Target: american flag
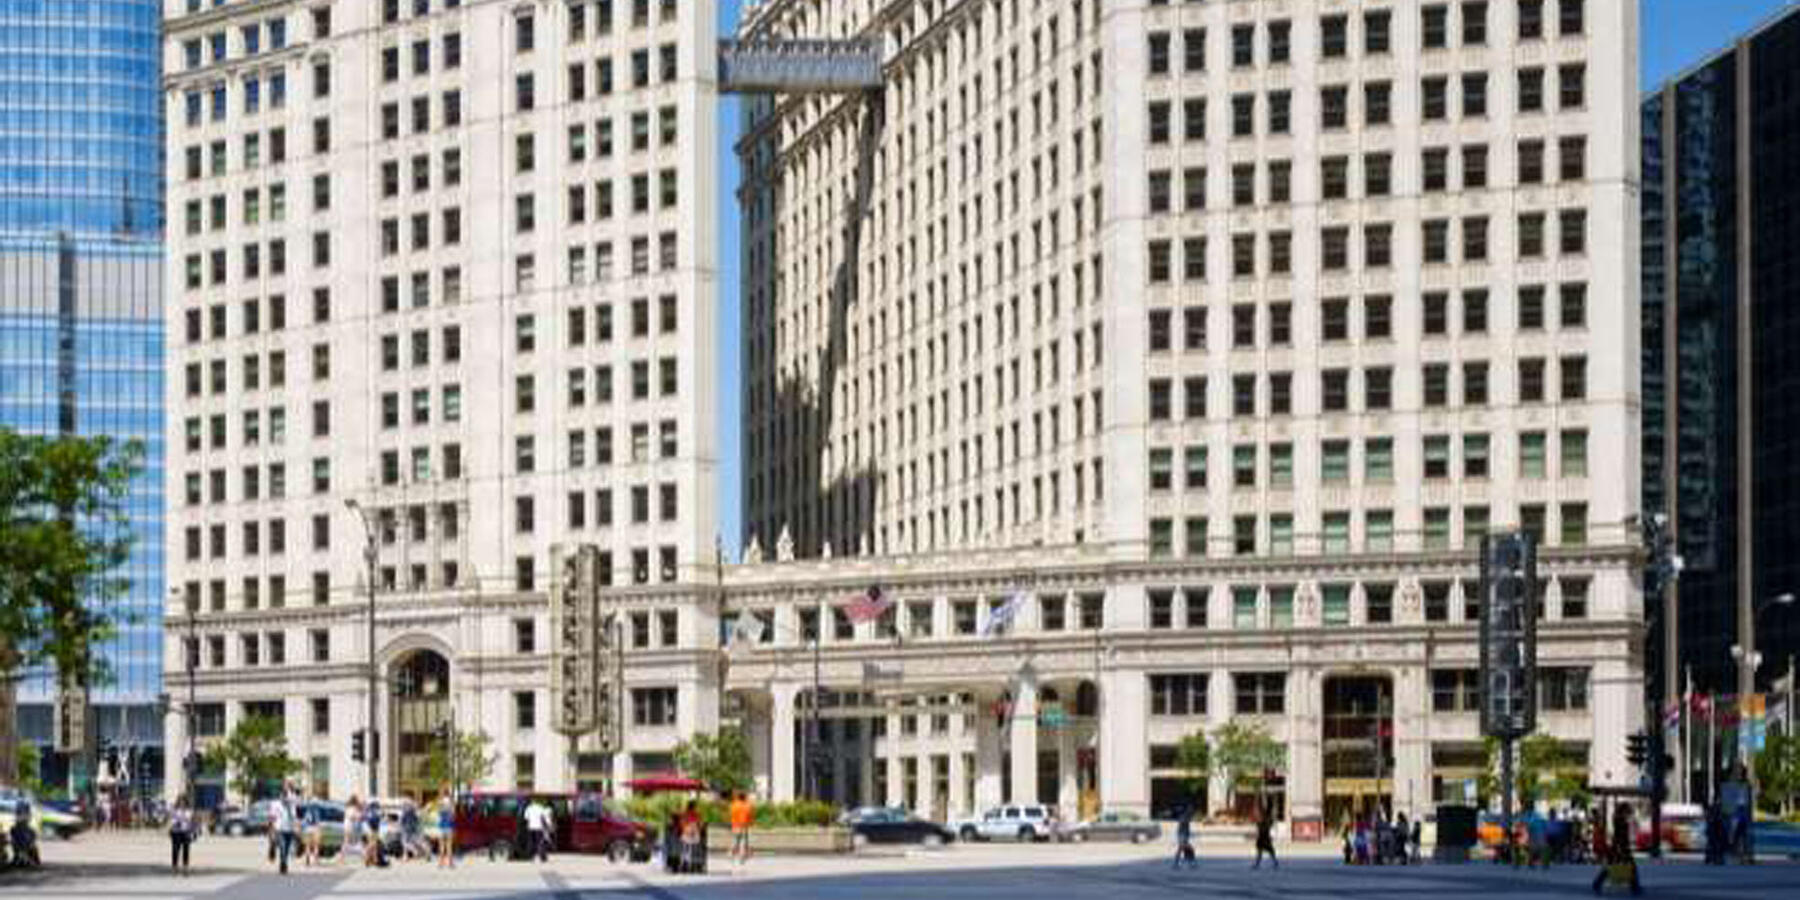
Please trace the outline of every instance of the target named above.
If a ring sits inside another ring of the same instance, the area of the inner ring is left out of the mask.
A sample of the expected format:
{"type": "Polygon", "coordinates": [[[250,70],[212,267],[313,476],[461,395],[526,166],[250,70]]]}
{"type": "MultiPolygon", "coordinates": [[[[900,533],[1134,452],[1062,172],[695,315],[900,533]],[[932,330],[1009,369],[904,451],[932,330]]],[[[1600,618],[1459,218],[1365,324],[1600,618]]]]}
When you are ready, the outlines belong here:
{"type": "Polygon", "coordinates": [[[884,595],[879,585],[872,585],[866,592],[842,607],[849,619],[856,623],[874,621],[881,618],[893,605],[884,595]]]}

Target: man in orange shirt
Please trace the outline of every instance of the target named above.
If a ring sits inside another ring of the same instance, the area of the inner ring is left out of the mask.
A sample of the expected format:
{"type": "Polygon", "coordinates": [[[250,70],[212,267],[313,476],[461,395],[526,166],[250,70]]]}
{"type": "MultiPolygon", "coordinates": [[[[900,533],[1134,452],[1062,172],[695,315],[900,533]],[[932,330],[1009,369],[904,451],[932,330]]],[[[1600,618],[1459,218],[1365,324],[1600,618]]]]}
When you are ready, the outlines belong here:
{"type": "Polygon", "coordinates": [[[745,793],[741,791],[736,793],[729,809],[729,820],[733,837],[732,858],[737,866],[742,867],[747,861],[750,854],[750,831],[755,819],[755,814],[753,804],[745,793]]]}

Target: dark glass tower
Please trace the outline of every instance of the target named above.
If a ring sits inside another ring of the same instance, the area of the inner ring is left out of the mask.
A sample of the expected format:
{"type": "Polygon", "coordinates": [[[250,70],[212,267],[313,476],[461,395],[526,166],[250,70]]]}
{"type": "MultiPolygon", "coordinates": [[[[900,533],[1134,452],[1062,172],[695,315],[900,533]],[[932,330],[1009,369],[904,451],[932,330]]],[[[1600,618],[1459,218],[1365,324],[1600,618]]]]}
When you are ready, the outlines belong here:
{"type": "MultiPolygon", "coordinates": [[[[1671,512],[1686,568],[1678,584],[1679,677],[1691,672],[1696,690],[1728,694],[1737,690],[1737,664],[1730,651],[1738,640],[1738,609],[1800,590],[1800,369],[1786,363],[1800,345],[1800,100],[1800,13],[1787,13],[1648,95],[1643,106],[1643,320],[1644,508],[1671,512]]],[[[1800,646],[1800,606],[1774,607],[1758,618],[1759,691],[1786,673],[1800,646]]]]}
{"type": "MultiPolygon", "coordinates": [[[[103,770],[98,782],[149,795],[161,777],[163,479],[162,152],[160,0],[0,0],[0,426],[35,434],[106,435],[143,442],[146,464],[128,501],[135,546],[126,569],[132,585],[123,599],[118,637],[101,651],[114,677],[92,693],[97,737],[136,763],[131,774],[103,770]]],[[[20,736],[49,749],[55,686],[53,673],[38,672],[20,685],[20,736]]],[[[70,761],[46,752],[44,780],[61,786],[70,775],[70,761]]]]}

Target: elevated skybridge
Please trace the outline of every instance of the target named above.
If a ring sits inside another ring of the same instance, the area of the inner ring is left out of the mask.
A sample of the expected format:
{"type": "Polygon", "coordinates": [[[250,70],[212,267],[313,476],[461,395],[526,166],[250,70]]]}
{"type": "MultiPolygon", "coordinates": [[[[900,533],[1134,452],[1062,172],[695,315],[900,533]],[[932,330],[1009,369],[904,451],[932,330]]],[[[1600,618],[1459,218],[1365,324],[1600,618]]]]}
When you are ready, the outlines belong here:
{"type": "Polygon", "coordinates": [[[751,38],[742,40],[723,40],[719,41],[718,86],[720,91],[730,93],[848,94],[880,90],[883,86],[881,41],[874,38],[857,38],[844,40],[751,38]]]}

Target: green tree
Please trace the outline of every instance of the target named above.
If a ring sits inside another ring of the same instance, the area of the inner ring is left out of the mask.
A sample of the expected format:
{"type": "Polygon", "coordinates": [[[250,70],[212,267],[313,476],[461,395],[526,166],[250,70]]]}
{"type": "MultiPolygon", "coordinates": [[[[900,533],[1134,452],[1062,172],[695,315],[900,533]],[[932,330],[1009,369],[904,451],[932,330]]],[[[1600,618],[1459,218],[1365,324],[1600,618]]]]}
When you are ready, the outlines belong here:
{"type": "Polygon", "coordinates": [[[41,753],[35,744],[21,742],[18,747],[16,756],[17,768],[16,786],[41,798],[44,794],[45,786],[41,779],[41,753]]]}
{"type": "Polygon", "coordinates": [[[1234,806],[1239,790],[1246,787],[1261,787],[1265,771],[1283,773],[1286,769],[1286,747],[1272,737],[1266,726],[1260,723],[1231,722],[1215,730],[1211,751],[1214,772],[1223,777],[1228,793],[1228,803],[1234,806]]]}
{"type": "Polygon", "coordinates": [[[1190,795],[1197,798],[1204,795],[1212,769],[1212,755],[1211,744],[1203,731],[1197,731],[1181,738],[1176,746],[1175,759],[1176,767],[1184,773],[1183,783],[1190,795]]]}
{"type": "Polygon", "coordinates": [[[461,732],[456,735],[453,752],[442,742],[435,742],[426,760],[425,777],[432,786],[449,785],[460,794],[486,781],[492,774],[498,759],[498,754],[490,752],[493,741],[487,733],[483,732],[461,732]]]}
{"type": "Polygon", "coordinates": [[[225,741],[214,745],[205,752],[205,763],[228,772],[230,788],[248,800],[278,789],[283,780],[301,771],[304,765],[288,755],[283,723],[277,718],[251,715],[241,719],[225,741]]]}
{"type": "MultiPolygon", "coordinates": [[[[1521,739],[1515,748],[1515,810],[1529,809],[1540,800],[1552,803],[1571,803],[1578,806],[1586,805],[1589,798],[1584,764],[1560,742],[1548,734],[1536,733],[1521,739]]],[[[1477,780],[1478,790],[1484,801],[1498,806],[1501,792],[1501,743],[1497,738],[1483,737],[1485,765],[1477,780]]]]}
{"type": "Polygon", "coordinates": [[[1759,802],[1770,811],[1789,808],[1800,793],[1800,736],[1780,735],[1768,735],[1764,748],[1756,754],[1755,763],[1759,789],[1759,802]]]}
{"type": "Polygon", "coordinates": [[[112,634],[117,624],[110,600],[124,593],[130,583],[118,573],[131,548],[132,536],[124,506],[131,479],[140,470],[143,450],[137,442],[121,443],[105,437],[80,438],[28,436],[0,428],[0,783],[17,782],[16,684],[23,669],[52,664],[67,688],[104,684],[110,675],[106,662],[91,649],[112,634]]]}
{"type": "Polygon", "coordinates": [[[748,746],[741,732],[734,729],[727,729],[713,734],[699,733],[677,745],[674,752],[674,760],[677,767],[683,774],[705,783],[715,791],[723,794],[740,791],[748,792],[753,788],[752,765],[748,746]]]}

